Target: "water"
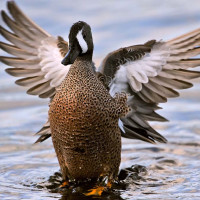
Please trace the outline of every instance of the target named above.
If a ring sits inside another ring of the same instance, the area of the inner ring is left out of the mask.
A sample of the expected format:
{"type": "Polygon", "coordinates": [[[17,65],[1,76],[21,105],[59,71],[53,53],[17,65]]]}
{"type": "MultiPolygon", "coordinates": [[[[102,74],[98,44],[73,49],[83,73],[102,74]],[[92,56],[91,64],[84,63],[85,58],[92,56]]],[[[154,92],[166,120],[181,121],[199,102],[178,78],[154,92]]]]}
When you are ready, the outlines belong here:
{"type": "MultiPolygon", "coordinates": [[[[167,144],[150,145],[140,141],[123,139],[122,161],[120,166],[121,172],[122,185],[115,185],[115,190],[99,199],[196,199],[200,199],[200,98],[199,79],[194,88],[182,92],[180,98],[169,100],[168,104],[163,104],[164,109],[159,112],[171,121],[166,123],[154,123],[153,126],[169,140],[167,144]]],[[[18,4],[33,20],[53,35],[63,35],[66,39],[71,24],[79,20],[84,20],[92,26],[95,47],[94,58],[97,66],[105,55],[111,51],[123,46],[141,43],[151,39],[169,39],[199,27],[200,16],[199,11],[200,2],[196,0],[190,1],[184,0],[162,1],[158,0],[122,1],[94,1],[90,0],[80,1],[72,1],[56,0],[43,1],[37,0],[31,1],[19,0],[18,4]]],[[[33,136],[35,132],[39,130],[46,119],[48,109],[47,100],[42,100],[25,94],[24,89],[14,85],[15,78],[11,77],[4,72],[5,66],[1,63],[0,74],[0,128],[1,132],[0,143],[0,199],[10,200],[15,199],[91,199],[78,195],[75,191],[63,192],[56,192],[55,187],[61,181],[57,159],[50,139],[41,144],[33,145],[37,137],[33,136]]],[[[0,8],[5,8],[6,0],[0,0],[0,8]]]]}

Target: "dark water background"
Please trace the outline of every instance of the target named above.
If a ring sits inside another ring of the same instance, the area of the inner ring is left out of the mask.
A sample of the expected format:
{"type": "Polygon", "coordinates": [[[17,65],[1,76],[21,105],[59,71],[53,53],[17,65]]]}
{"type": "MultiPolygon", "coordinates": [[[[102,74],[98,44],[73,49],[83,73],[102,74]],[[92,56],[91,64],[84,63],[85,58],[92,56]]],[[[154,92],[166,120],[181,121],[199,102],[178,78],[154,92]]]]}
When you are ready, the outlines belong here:
{"type": "MultiPolygon", "coordinates": [[[[63,35],[66,39],[71,24],[79,20],[84,20],[92,26],[95,47],[94,58],[97,66],[105,55],[111,51],[123,46],[141,43],[151,39],[162,39],[166,40],[200,27],[200,0],[162,0],[119,1],[109,0],[96,1],[90,0],[75,0],[71,1],[61,0],[36,0],[32,1],[24,0],[18,0],[17,2],[21,9],[37,23],[53,35],[63,35]]],[[[200,199],[200,89],[199,80],[196,80],[193,88],[182,92],[180,98],[171,100],[166,104],[162,105],[164,109],[159,112],[171,121],[166,123],[153,123],[154,127],[170,141],[166,144],[151,145],[140,141],[123,139],[123,144],[121,169],[125,169],[134,165],[131,175],[125,179],[126,187],[115,190],[112,195],[106,195],[100,199],[188,199],[195,200],[200,199]]],[[[46,120],[48,108],[46,100],[42,100],[25,94],[25,90],[14,84],[15,78],[11,77],[4,72],[5,66],[1,63],[0,72],[0,168],[0,199],[10,200],[19,199],[76,199],[90,199],[71,194],[60,194],[52,191],[51,186],[59,182],[59,175],[53,175],[60,170],[50,139],[42,144],[32,145],[36,139],[33,135],[46,120]]],[[[6,0],[0,0],[0,8],[5,9],[6,0]]]]}

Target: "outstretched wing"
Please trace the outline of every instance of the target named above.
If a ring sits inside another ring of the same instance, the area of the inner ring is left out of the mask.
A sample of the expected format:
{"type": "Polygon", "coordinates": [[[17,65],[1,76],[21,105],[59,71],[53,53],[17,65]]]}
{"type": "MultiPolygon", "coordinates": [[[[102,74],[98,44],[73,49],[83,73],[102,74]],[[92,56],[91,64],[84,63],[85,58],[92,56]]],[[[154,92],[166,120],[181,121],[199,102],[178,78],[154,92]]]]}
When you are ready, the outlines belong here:
{"type": "MultiPolygon", "coordinates": [[[[68,44],[60,36],[56,38],[52,36],[45,31],[37,25],[24,14],[17,6],[14,1],[9,1],[7,5],[8,5],[8,9],[12,17],[12,19],[7,15],[5,11],[1,11],[2,18],[12,32],[0,26],[0,34],[11,44],[0,42],[0,47],[6,52],[13,57],[4,56],[0,56],[0,61],[13,68],[7,68],[6,72],[13,76],[21,78],[16,81],[16,84],[27,87],[27,93],[33,95],[37,95],[42,98],[51,98],[54,96],[56,89],[61,83],[65,77],[69,70],[69,66],[62,66],[61,61],[68,51],[68,44]]],[[[50,129],[48,121],[43,128],[45,128],[47,136],[49,136],[50,129]]],[[[44,129],[42,129],[43,132],[39,132],[39,134],[43,134],[44,137],[44,129]]]]}
{"type": "Polygon", "coordinates": [[[167,102],[167,98],[178,97],[179,93],[175,90],[190,88],[193,84],[189,81],[200,76],[200,72],[189,70],[189,68],[193,68],[200,65],[200,59],[194,57],[200,54],[200,28],[194,31],[169,41],[165,42],[152,40],[142,45],[138,45],[122,48],[107,55],[103,61],[99,69],[101,73],[105,75],[110,82],[109,87],[110,94],[113,95],[118,92],[125,92],[130,94],[127,104],[131,107],[132,111],[125,117],[121,118],[119,124],[123,138],[124,137],[143,140],[149,142],[159,141],[160,142],[166,142],[166,139],[157,132],[149,125],[148,121],[167,121],[165,118],[156,113],[156,110],[160,108],[157,104],[167,102]]]}
{"type": "Polygon", "coordinates": [[[13,18],[12,20],[4,11],[1,12],[3,20],[7,25],[13,32],[10,32],[1,26],[0,28],[0,32],[4,38],[8,40],[11,44],[0,42],[0,46],[3,50],[9,54],[13,55],[12,57],[0,56],[0,60],[7,65],[14,67],[6,69],[6,72],[14,76],[23,78],[17,80],[16,84],[27,87],[27,93],[33,95],[37,95],[42,98],[52,97],[55,93],[55,88],[60,85],[60,84],[66,75],[70,67],[64,67],[61,63],[64,54],[68,51],[68,47],[67,43],[61,37],[55,38],[47,33],[33,22],[26,16],[22,12],[16,5],[13,1],[8,1],[8,9],[13,18]]]}

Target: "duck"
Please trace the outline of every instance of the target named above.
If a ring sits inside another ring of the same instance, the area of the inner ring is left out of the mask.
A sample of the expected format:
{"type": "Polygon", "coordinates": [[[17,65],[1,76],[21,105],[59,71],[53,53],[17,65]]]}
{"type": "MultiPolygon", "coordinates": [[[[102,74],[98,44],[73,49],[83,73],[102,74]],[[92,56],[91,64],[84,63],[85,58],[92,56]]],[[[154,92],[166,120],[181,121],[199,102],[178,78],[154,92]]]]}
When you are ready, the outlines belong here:
{"type": "Polygon", "coordinates": [[[200,54],[200,28],[188,33],[167,41],[158,41],[154,39],[142,44],[119,48],[118,50],[109,53],[103,60],[98,68],[93,63],[93,52],[94,48],[91,27],[85,21],[79,21],[73,24],[69,33],[69,42],[65,41],[61,36],[55,37],[46,32],[21,11],[14,1],[7,1],[8,11],[13,18],[9,17],[8,13],[2,10],[1,15],[8,29],[0,25],[0,33],[11,44],[0,41],[1,49],[12,56],[0,56],[0,61],[10,67],[6,69],[7,74],[21,78],[16,81],[16,84],[27,88],[27,94],[49,99],[49,109],[47,121],[36,134],[40,136],[35,143],[40,143],[51,137],[61,170],[63,181],[62,187],[69,186],[71,181],[82,181],[92,179],[101,180],[95,187],[90,189],[85,195],[90,196],[101,196],[103,192],[111,188],[113,184],[117,179],[121,158],[121,137],[136,139],[155,144],[157,142],[166,143],[167,139],[155,130],[149,122],[153,121],[166,122],[166,118],[156,112],[161,108],[158,104],[167,102],[168,98],[174,98],[179,96],[178,90],[190,88],[194,85],[190,81],[200,77],[200,72],[190,69],[200,66],[200,59],[195,57],[200,54]]]}

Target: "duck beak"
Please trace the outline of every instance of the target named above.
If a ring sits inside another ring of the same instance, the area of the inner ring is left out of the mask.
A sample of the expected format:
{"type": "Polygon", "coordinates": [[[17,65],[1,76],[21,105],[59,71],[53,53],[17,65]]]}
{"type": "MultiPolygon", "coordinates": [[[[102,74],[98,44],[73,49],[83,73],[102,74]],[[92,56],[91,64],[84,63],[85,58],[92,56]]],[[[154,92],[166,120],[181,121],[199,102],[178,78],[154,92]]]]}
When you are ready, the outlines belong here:
{"type": "Polygon", "coordinates": [[[76,59],[80,53],[80,52],[79,48],[75,46],[74,48],[70,48],[68,52],[64,58],[61,63],[66,66],[66,65],[71,64],[73,64],[76,59]]]}

